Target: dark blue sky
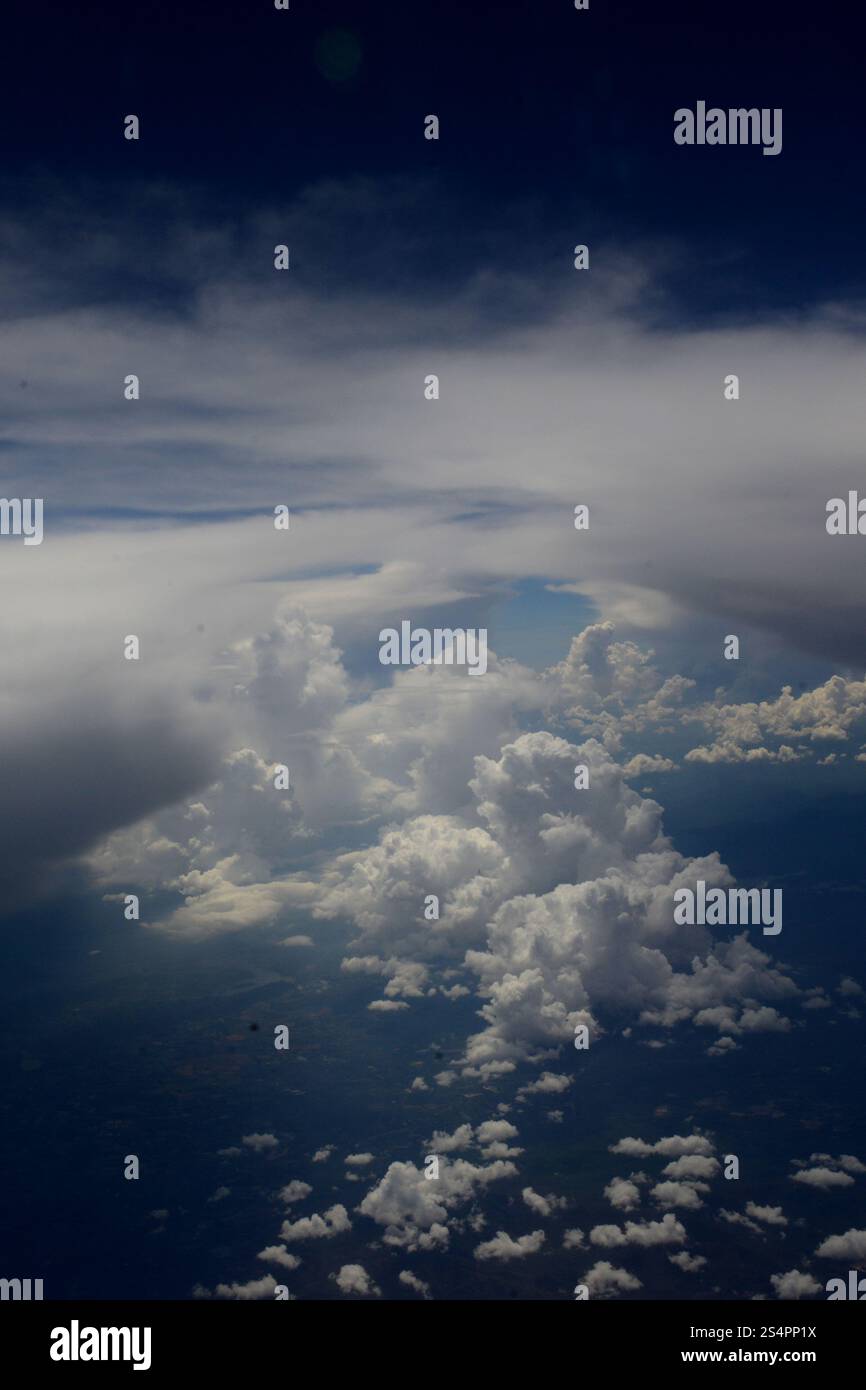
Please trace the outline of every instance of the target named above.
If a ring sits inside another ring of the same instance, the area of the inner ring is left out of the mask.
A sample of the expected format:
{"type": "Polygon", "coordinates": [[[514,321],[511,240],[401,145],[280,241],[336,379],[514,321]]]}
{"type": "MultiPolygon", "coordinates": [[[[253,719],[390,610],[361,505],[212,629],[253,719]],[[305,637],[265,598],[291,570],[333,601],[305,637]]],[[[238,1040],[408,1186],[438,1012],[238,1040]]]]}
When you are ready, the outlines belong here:
{"type": "MultiPolygon", "coordinates": [[[[569,0],[424,5],[293,2],[289,13],[274,11],[271,1],[38,5],[14,5],[7,11],[2,109],[6,193],[17,202],[83,193],[90,206],[111,210],[143,183],[177,184],[217,218],[244,222],[259,206],[286,203],[311,181],[361,174],[376,179],[435,174],[427,198],[426,228],[442,233],[442,260],[393,269],[440,278],[470,267],[483,240],[487,265],[541,264],[562,244],[591,239],[598,259],[609,245],[688,243],[691,255],[667,276],[687,316],[805,306],[820,298],[862,295],[862,23],[856,6],[765,1],[736,5],[595,0],[588,12],[575,12],[569,0]],[[673,111],[702,99],[723,106],[782,107],[785,143],[780,157],[764,158],[758,148],[682,148],[673,143],[673,111]],[[143,121],[138,145],[122,139],[122,117],[134,111],[143,121]],[[441,116],[439,144],[422,139],[422,119],[430,111],[441,116]]],[[[360,258],[378,230],[360,218],[351,240],[360,258]]]]}

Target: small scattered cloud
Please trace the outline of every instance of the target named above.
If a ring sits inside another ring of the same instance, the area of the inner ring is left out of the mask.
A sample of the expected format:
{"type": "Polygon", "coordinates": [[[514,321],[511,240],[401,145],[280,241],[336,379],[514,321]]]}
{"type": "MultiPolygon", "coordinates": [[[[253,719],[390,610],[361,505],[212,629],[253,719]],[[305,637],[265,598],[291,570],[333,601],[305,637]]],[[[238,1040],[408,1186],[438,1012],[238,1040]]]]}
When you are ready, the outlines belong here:
{"type": "Polygon", "coordinates": [[[538,1252],[546,1240],[544,1231],[538,1230],[514,1239],[501,1229],[494,1238],[480,1244],[475,1248],[474,1255],[477,1260],[497,1260],[508,1261],[522,1258],[538,1252]]]}
{"type": "Polygon", "coordinates": [[[369,1296],[381,1296],[381,1290],[366,1270],[359,1264],[347,1264],[342,1266],[337,1273],[332,1273],[329,1277],[335,1281],[341,1292],[348,1295],[369,1296]]]}
{"type": "Polygon", "coordinates": [[[260,1153],[271,1151],[279,1147],[279,1141],[274,1135],[266,1133],[253,1133],[242,1137],[241,1143],[255,1152],[260,1153]]]}
{"type": "Polygon", "coordinates": [[[783,1274],[775,1274],[770,1277],[770,1282],[774,1289],[778,1299],[785,1300],[796,1300],[807,1297],[811,1297],[823,1291],[822,1287],[812,1275],[796,1270],[791,1270],[783,1274]]]}

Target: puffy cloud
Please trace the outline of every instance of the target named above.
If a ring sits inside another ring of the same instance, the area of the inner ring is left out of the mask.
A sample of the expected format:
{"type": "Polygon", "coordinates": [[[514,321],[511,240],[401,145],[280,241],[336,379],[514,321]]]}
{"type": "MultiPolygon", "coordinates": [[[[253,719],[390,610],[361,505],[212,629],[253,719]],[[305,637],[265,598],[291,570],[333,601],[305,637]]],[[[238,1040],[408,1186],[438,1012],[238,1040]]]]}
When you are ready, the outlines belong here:
{"type": "Polygon", "coordinates": [[[325,872],[315,915],[351,919],[360,929],[359,944],[373,943],[380,948],[396,947],[388,956],[397,954],[415,959],[452,955],[457,958],[482,927],[487,911],[500,897],[499,883],[506,866],[504,853],[483,827],[468,825],[458,817],[422,815],[383,832],[379,843],[368,849],[339,856],[325,872]],[[424,919],[424,898],[431,892],[440,896],[440,921],[424,919]]]}
{"type": "Polygon", "coordinates": [[[294,1241],[311,1239],[332,1238],[351,1229],[351,1223],[346,1208],[340,1204],[335,1204],[321,1216],[317,1214],[299,1219],[294,1222],[284,1221],[280,1230],[280,1238],[284,1241],[294,1241]]]}
{"type": "Polygon", "coordinates": [[[364,1167],[374,1162],[374,1154],[367,1152],[348,1154],[344,1160],[345,1166],[358,1167],[364,1167]]]}
{"type": "Polygon", "coordinates": [[[623,773],[626,778],[640,777],[676,771],[676,764],[669,758],[653,755],[639,754],[630,758],[623,766],[623,773]]]}
{"type": "MultiPolygon", "coordinates": [[[[545,680],[554,686],[574,726],[601,739],[613,753],[619,749],[624,739],[637,733],[670,733],[680,727],[699,726],[711,742],[691,748],[684,757],[688,764],[790,763],[818,753],[821,742],[844,743],[866,720],[866,681],[833,676],[820,686],[794,697],[791,686],[784,686],[777,697],[762,701],[725,702],[717,698],[690,705],[683,703],[696,682],[675,674],[664,681],[651,662],[652,653],[640,650],[634,643],[617,641],[612,622],[593,623],[574,639],[567,659],[545,674],[545,680]],[[573,709],[566,706],[570,696],[575,702],[573,709]]],[[[625,776],[650,776],[677,770],[672,758],[638,752],[624,764],[625,776]]],[[[836,753],[819,760],[832,766],[836,753]]]]}
{"type": "Polygon", "coordinates": [[[738,1021],[738,1027],[743,1032],[789,1032],[792,1026],[790,1019],[779,1014],[775,1008],[766,1005],[759,1008],[755,1007],[748,1007],[743,1010],[738,1021]]]}
{"type": "Polygon", "coordinates": [[[267,1263],[278,1265],[290,1270],[296,1270],[302,1263],[300,1258],[288,1251],[285,1245],[273,1245],[265,1248],[257,1254],[257,1258],[267,1263]]]}
{"type": "Polygon", "coordinates": [[[400,1283],[418,1293],[427,1301],[432,1297],[430,1284],[420,1278],[410,1271],[403,1270],[398,1273],[398,1279],[400,1283]]]}
{"type": "MultiPolygon", "coordinates": [[[[628,1010],[666,1029],[688,1019],[730,1035],[790,1027],[775,1005],[798,994],[796,985],[744,936],[714,944],[707,929],[673,923],[672,894],[699,876],[718,886],[732,881],[716,855],[689,861],[665,837],[659,804],[631,789],[614,755],[625,733],[666,726],[679,710],[688,682],[661,679],[635,644],[614,642],[610,623],[594,624],[573,640],[567,659],[540,676],[494,657],[485,681],[495,708],[444,698],[456,678],[443,668],[400,672],[388,687],[354,702],[332,628],[306,615],[293,603],[283,603],[268,629],[230,647],[236,668],[229,706],[247,741],[224,756],[220,778],[197,798],[106,847],[98,870],[106,883],[147,878],[174,887],[184,900],[161,925],[190,936],[267,924],[294,908],[355,923],[358,935],[342,969],[382,977],[384,996],[368,1004],[371,1013],[400,1013],[436,988],[463,993],[465,984],[435,984],[435,971],[462,963],[475,975],[484,1029],[469,1038],[461,1066],[467,1076],[494,1080],[524,1061],[543,1062],[571,1039],[579,1023],[600,1037],[606,1012],[628,1010]],[[298,848],[335,822],[375,822],[387,812],[396,817],[368,847],[326,857],[314,878],[296,870],[298,848]],[[519,707],[538,716],[553,708],[591,737],[576,744],[543,730],[518,732],[511,717],[519,707]],[[272,767],[294,738],[290,794],[274,789],[272,767]],[[591,768],[591,798],[575,794],[572,775],[578,761],[591,768]],[[414,733],[408,745],[383,756],[405,715],[414,733]],[[441,899],[439,920],[424,918],[425,897],[433,891],[441,899]],[[448,717],[431,731],[428,713],[445,705],[448,717]]],[[[447,1085],[456,1066],[439,1075],[447,1085]]],[[[535,1093],[522,1085],[518,1100],[535,1093]]]]}
{"type": "Polygon", "coordinates": [[[495,1142],[482,1149],[482,1156],[489,1159],[503,1159],[520,1156],[524,1152],[522,1148],[511,1146],[501,1142],[495,1142]]]}
{"type": "Polygon", "coordinates": [[[563,661],[545,673],[545,680],[570,723],[583,734],[599,738],[613,751],[618,750],[624,729],[641,729],[668,720],[694,682],[678,677],[666,685],[651,662],[652,653],[641,649],[633,642],[616,640],[613,622],[605,621],[592,624],[572,638],[569,650],[563,661]]]}
{"type": "Polygon", "coordinates": [[[641,1281],[624,1269],[614,1266],[606,1261],[598,1261],[582,1277],[581,1281],[586,1287],[591,1297],[609,1297],[621,1293],[634,1292],[642,1287],[641,1281]]]}
{"type": "MultiPolygon", "coordinates": [[[[258,1279],[254,1279],[244,1283],[218,1284],[214,1291],[214,1297],[221,1299],[226,1299],[238,1301],[250,1301],[273,1297],[273,1293],[277,1286],[277,1282],[272,1275],[268,1274],[258,1279]]],[[[205,1297],[209,1296],[205,1289],[199,1292],[205,1297]]]]}
{"type": "MultiPolygon", "coordinates": [[[[248,741],[224,754],[219,777],[195,800],[165,812],[151,825],[116,834],[93,863],[103,882],[151,882],[174,887],[184,900],[160,925],[189,937],[267,924],[299,906],[320,917],[349,918],[360,933],[342,969],[383,978],[384,996],[367,1004],[373,1014],[398,1014],[431,991],[436,970],[462,960],[476,978],[483,1029],[469,1038],[461,1067],[466,1075],[495,1080],[523,1061],[543,1062],[570,1041],[578,1023],[600,1036],[606,1011],[629,1009],[646,1022],[669,1028],[688,1019],[729,1036],[790,1027],[774,1005],[797,994],[797,986],[744,936],[714,945],[706,929],[673,924],[672,893],[697,877],[723,885],[731,878],[716,856],[690,861],[676,852],[663,832],[660,806],[632,790],[612,754],[624,732],[662,726],[679,708],[688,682],[663,682],[634,644],[613,642],[610,624],[596,624],[576,638],[565,661],[539,678],[512,663],[495,663],[489,673],[498,708],[554,706],[594,735],[576,744],[542,730],[518,733],[508,720],[471,717],[450,701],[447,729],[459,744],[462,793],[432,785],[434,763],[449,758],[447,737],[429,764],[377,758],[395,725],[394,708],[437,707],[451,672],[402,672],[388,689],[350,703],[349,684],[331,628],[284,604],[266,631],[232,645],[231,709],[248,741]],[[402,816],[366,848],[332,856],[316,879],[296,871],[297,850],[335,820],[369,822],[387,810],[402,816]],[[275,790],[272,764],[294,737],[291,793],[275,790]],[[575,796],[572,770],[582,760],[591,770],[592,799],[575,796]],[[427,922],[422,907],[428,891],[441,897],[441,919],[427,922]],[[410,796],[395,795],[396,786],[415,788],[410,796]]],[[[572,1082],[546,1071],[538,1082],[519,1087],[517,1100],[572,1082]]],[[[442,1086],[456,1080],[456,1064],[435,1077],[442,1086]]],[[[491,1148],[488,1157],[508,1156],[509,1149],[491,1148]]]]}
{"type": "Polygon", "coordinates": [[[312,1156],[311,1162],[319,1163],[327,1161],[331,1155],[335,1151],[336,1145],[326,1145],[316,1150],[312,1156]]]}
{"type": "Polygon", "coordinates": [[[684,1272],[689,1273],[696,1273],[707,1264],[706,1258],[702,1256],[696,1256],[686,1251],[680,1251],[668,1255],[669,1261],[678,1267],[684,1272]]]}
{"type": "Polygon", "coordinates": [[[566,1199],[553,1195],[543,1196],[535,1192],[532,1187],[528,1186],[522,1189],[522,1199],[528,1207],[542,1217],[549,1217],[557,1210],[565,1208],[568,1204],[566,1199]]]}
{"type": "Polygon", "coordinates": [[[252,1133],[242,1137],[241,1143],[256,1152],[267,1152],[279,1147],[279,1142],[275,1135],[265,1133],[252,1133]]]}
{"type": "Polygon", "coordinates": [[[459,1126],[452,1134],[435,1130],[432,1138],[426,1141],[425,1148],[430,1152],[444,1154],[467,1147],[473,1143],[473,1127],[467,1123],[459,1126]]]}
{"type": "Polygon", "coordinates": [[[359,1264],[347,1264],[342,1266],[338,1272],[329,1276],[334,1280],[342,1293],[347,1294],[356,1294],[362,1296],[381,1296],[381,1290],[376,1284],[366,1270],[359,1264]]]}
{"type": "Polygon", "coordinates": [[[769,735],[774,740],[788,739],[794,742],[846,741],[850,730],[866,718],[866,682],[833,676],[821,686],[795,697],[788,685],[775,700],[729,704],[704,703],[686,717],[716,734],[713,746],[696,747],[686,754],[686,761],[726,763],[740,763],[752,761],[791,761],[800,756],[789,744],[779,743],[775,749],[761,746],[769,735]]]}
{"type": "Polygon", "coordinates": [[[823,1187],[839,1186],[844,1187],[851,1184],[845,1179],[850,1175],[860,1175],[866,1172],[866,1166],[856,1156],[843,1154],[836,1157],[828,1153],[816,1152],[810,1155],[808,1161],[799,1159],[792,1160],[792,1165],[798,1172],[789,1176],[808,1185],[823,1187]]]}
{"type": "Polygon", "coordinates": [[[269,925],[283,913],[306,904],[310,896],[308,888],[291,881],[275,882],[249,881],[250,865],[242,856],[229,855],[204,871],[193,869],[179,876],[169,887],[174,887],[184,895],[184,904],[159,923],[160,929],[192,939],[202,939],[216,934],[269,925]]]}
{"type": "Polygon", "coordinates": [[[454,1084],[459,1078],[457,1072],[452,1069],[444,1069],[434,1075],[434,1082],[441,1087],[446,1088],[454,1084]]]}
{"type": "Polygon", "coordinates": [[[609,1147],[612,1153],[639,1157],[654,1154],[670,1157],[676,1157],[684,1155],[712,1155],[715,1145],[705,1136],[698,1134],[687,1136],[667,1136],[653,1143],[648,1142],[638,1138],[626,1137],[609,1147]]]}
{"type": "Polygon", "coordinates": [[[520,1130],[512,1123],[503,1119],[486,1121],[479,1125],[476,1132],[478,1143],[484,1145],[499,1141],[509,1140],[518,1136],[520,1130]]]}
{"type": "Polygon", "coordinates": [[[648,1156],[655,1151],[654,1145],[638,1138],[628,1136],[609,1146],[610,1153],[639,1157],[648,1156]]]}
{"type": "Polygon", "coordinates": [[[851,1228],[842,1235],[829,1236],[817,1247],[816,1254],[821,1257],[830,1258],[849,1259],[859,1261],[866,1259],[866,1230],[859,1230],[855,1228],[851,1228]]]}
{"type": "MultiPolygon", "coordinates": [[[[716,857],[688,862],[676,853],[663,833],[660,806],[628,788],[621,769],[596,739],[578,746],[544,731],[520,734],[493,755],[476,755],[468,786],[474,798],[472,813],[412,817],[383,831],[377,845],[336,858],[325,872],[316,914],[349,917],[360,929],[359,943],[377,950],[346,958],[344,969],[388,975],[386,994],[420,995],[429,984],[425,964],[461,956],[477,977],[485,1030],[469,1039],[463,1065],[469,1076],[495,1077],[524,1059],[537,1060],[572,1038],[577,1023],[597,1028],[597,1012],[627,1007],[666,1027],[699,1013],[747,998],[750,1006],[729,1027],[744,1031],[788,1025],[763,999],[792,998],[798,988],[743,936],[712,948],[707,930],[673,923],[673,891],[699,876],[714,884],[731,881],[716,857]],[[572,772],[579,761],[591,768],[592,801],[575,800],[572,772]],[[424,896],[435,890],[442,903],[440,920],[429,922],[423,916],[424,896]]],[[[533,1092],[520,1087],[519,1100],[533,1092]]]]}
{"type": "MultiPolygon", "coordinates": [[[[290,909],[311,906],[318,890],[291,871],[299,847],[330,821],[366,817],[385,787],[363,771],[349,750],[322,743],[314,734],[328,729],[347,696],[348,684],[330,628],[284,606],[266,631],[233,644],[230,663],[236,677],[232,687],[220,689],[225,721],[249,741],[229,749],[197,799],[164,809],[157,817],[116,832],[89,855],[89,866],[100,883],[175,889],[184,902],[156,924],[164,930],[195,938],[269,924],[290,909]],[[275,786],[275,768],[278,763],[289,765],[290,791],[275,786]]],[[[296,945],[311,938],[286,938],[296,945]]]]}
{"type": "Polygon", "coordinates": [[[791,1270],[783,1274],[775,1274],[771,1276],[770,1281],[776,1293],[776,1297],[783,1300],[795,1300],[814,1295],[822,1291],[822,1287],[814,1277],[807,1273],[803,1273],[798,1270],[791,1270]]]}
{"type": "Polygon", "coordinates": [[[545,1234],[541,1229],[514,1239],[505,1232],[500,1230],[495,1237],[478,1245],[474,1251],[475,1258],[482,1261],[489,1260],[510,1260],[522,1258],[539,1251],[546,1239],[545,1234]]]}
{"type": "Polygon", "coordinates": [[[565,1075],[552,1073],[544,1070],[537,1079],[520,1087],[516,1093],[517,1099],[521,1100],[529,1095],[538,1094],[561,1094],[573,1085],[574,1078],[565,1075]]]}
{"type": "Polygon", "coordinates": [[[304,1199],[311,1194],[313,1190],[311,1185],[299,1180],[292,1180],[282,1188],[279,1194],[280,1200],[289,1205],[304,1199]]]}
{"type": "MultiPolygon", "coordinates": [[[[517,736],[520,715],[533,709],[537,714],[548,699],[542,678],[515,661],[501,662],[491,650],[484,680],[467,683],[452,669],[424,667],[397,672],[384,690],[374,691],[366,701],[352,705],[335,720],[334,734],[355,748],[367,771],[392,787],[386,813],[410,823],[416,817],[427,817],[447,828],[450,816],[461,815],[473,802],[467,788],[467,772],[477,755],[496,755],[503,744],[517,736]]],[[[433,874],[428,891],[438,893],[437,883],[442,877],[425,858],[433,874]]],[[[405,614],[404,598],[393,600],[405,614]]]]}
{"type": "Polygon", "coordinates": [[[565,1231],[563,1237],[563,1247],[566,1249],[576,1249],[583,1248],[585,1244],[584,1237],[584,1232],[578,1228],[572,1228],[565,1231]]]}
{"type": "Polygon", "coordinates": [[[621,1228],[611,1224],[594,1226],[590,1232],[590,1241],[594,1244],[610,1247],[626,1245],[628,1242],[621,1228]]]}
{"type": "MultiPolygon", "coordinates": [[[[620,770],[608,761],[598,744],[579,749],[549,735],[526,735],[504,750],[500,760],[478,759],[472,785],[480,799],[479,813],[489,822],[529,891],[503,903],[488,922],[486,950],[468,950],[465,961],[479,976],[479,992],[489,999],[480,1012],[489,1027],[468,1041],[467,1059],[471,1071],[495,1060],[522,1058],[533,1048],[557,1047],[571,1038],[578,1023],[595,1027],[594,1010],[613,1005],[636,1008],[668,997],[674,971],[665,950],[677,954],[677,932],[671,914],[672,875],[684,867],[661,836],[658,806],[625,789],[620,770]],[[571,778],[576,761],[593,764],[593,818],[576,814],[571,778]],[[576,872],[582,882],[562,882],[576,872]]],[[[687,946],[692,953],[700,941],[692,933],[687,946]]],[[[712,865],[703,871],[714,877],[712,865]]]]}
{"type": "Polygon", "coordinates": [[[662,1170],[662,1176],[676,1180],[685,1179],[706,1179],[715,1177],[719,1170],[719,1164],[716,1158],[692,1153],[683,1155],[668,1163],[662,1170]]]}
{"type": "Polygon", "coordinates": [[[682,1244],[686,1239],[686,1230],[672,1213],[666,1213],[660,1222],[626,1222],[624,1229],[614,1225],[599,1225],[590,1230],[590,1241],[594,1244],[606,1247],[622,1246],[632,1244],[647,1247],[670,1244],[682,1244]]]}
{"type": "Polygon", "coordinates": [[[439,1176],[435,1179],[426,1178],[424,1171],[407,1162],[393,1162],[383,1177],[366,1195],[356,1210],[385,1228],[383,1239],[386,1244],[408,1249],[427,1249],[448,1243],[448,1219],[457,1207],[467,1203],[491,1183],[515,1175],[517,1171],[512,1162],[498,1160],[482,1167],[461,1159],[451,1160],[443,1155],[439,1161],[439,1176]]]}
{"type": "Polygon", "coordinates": [[[634,1209],[640,1204],[640,1189],[634,1182],[618,1177],[614,1177],[604,1190],[604,1195],[615,1208],[626,1211],[634,1209]]]}
{"type": "Polygon", "coordinates": [[[669,1027],[688,1018],[732,1031],[745,1026],[752,1031],[786,1029],[770,1006],[746,1009],[738,1023],[730,1007],[745,998],[753,1000],[761,996],[778,999],[793,999],[799,991],[794,982],[772,963],[769,956],[751,945],[743,934],[726,944],[716,944],[704,959],[694,958],[690,972],[678,972],[672,976],[664,1006],[645,1009],[641,1016],[644,1021],[669,1027]]]}
{"type": "Polygon", "coordinates": [[[832,1002],[825,994],[821,987],[817,987],[804,992],[808,997],[803,998],[803,1008],[809,1010],[827,1009],[832,1007],[832,1002]]]}
{"type": "Polygon", "coordinates": [[[362,973],[385,976],[388,981],[384,992],[387,1000],[402,996],[409,998],[420,998],[424,996],[429,978],[429,971],[421,964],[395,958],[384,960],[376,956],[348,957],[341,962],[341,969],[348,973],[362,973]]]}
{"type": "Polygon", "coordinates": [[[506,1130],[500,1130],[500,1122],[488,1122],[488,1125],[482,1125],[478,1132],[478,1141],[481,1146],[481,1153],[486,1158],[512,1158],[520,1156],[523,1152],[522,1148],[509,1144],[507,1140],[517,1135],[517,1128],[506,1123],[506,1130]],[[491,1137],[495,1132],[499,1133],[500,1137],[491,1137]],[[486,1136],[482,1135],[481,1130],[486,1131],[486,1136]]]}
{"type": "Polygon", "coordinates": [[[653,1186],[650,1194],[655,1202],[662,1207],[679,1207],[689,1210],[698,1210],[704,1205],[699,1193],[709,1191],[708,1185],[702,1183],[693,1183],[674,1181],[658,1182],[653,1186]]]}
{"type": "Polygon", "coordinates": [[[482,1122],[477,1128],[467,1123],[462,1124],[451,1134],[437,1130],[425,1145],[426,1151],[445,1154],[474,1145],[478,1146],[484,1158],[509,1158],[518,1156],[524,1151],[520,1148],[511,1146],[506,1141],[518,1136],[518,1129],[509,1121],[501,1119],[482,1122]]]}
{"type": "Polygon", "coordinates": [[[848,1187],[854,1185],[854,1178],[846,1172],[826,1167],[815,1167],[799,1171],[789,1176],[790,1180],[807,1186],[825,1190],[848,1187]]]}
{"type": "Polygon", "coordinates": [[[778,749],[774,750],[761,746],[744,749],[736,745],[720,743],[716,743],[708,747],[697,747],[689,751],[685,756],[686,762],[697,762],[709,764],[768,763],[774,762],[787,763],[798,761],[804,756],[788,745],[780,745],[778,749]]]}
{"type": "Polygon", "coordinates": [[[782,1207],[760,1206],[750,1200],[745,1207],[747,1215],[768,1225],[785,1226],[788,1222],[782,1211],[782,1207]]]}

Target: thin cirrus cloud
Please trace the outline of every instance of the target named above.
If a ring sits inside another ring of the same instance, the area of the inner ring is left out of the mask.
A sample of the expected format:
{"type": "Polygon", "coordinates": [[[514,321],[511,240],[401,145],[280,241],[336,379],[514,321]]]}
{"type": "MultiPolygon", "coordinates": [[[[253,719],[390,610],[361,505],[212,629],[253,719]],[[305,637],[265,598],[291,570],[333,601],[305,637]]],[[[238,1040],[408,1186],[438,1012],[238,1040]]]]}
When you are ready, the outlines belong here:
{"type": "MultiPolygon", "coordinates": [[[[562,279],[489,273],[499,297],[497,315],[478,297],[485,261],[447,292],[438,308],[344,268],[336,286],[320,291],[313,268],[278,278],[266,252],[280,216],[258,229],[255,259],[217,224],[195,262],[192,213],[182,204],[171,208],[164,245],[178,288],[172,311],[146,313],[133,304],[16,305],[6,319],[3,347],[7,487],[24,495],[45,495],[55,526],[89,529],[105,513],[139,519],[266,512],[281,500],[306,511],[279,563],[283,581],[309,567],[374,566],[416,561],[429,579],[470,575],[481,586],[525,575],[590,587],[599,605],[622,603],[640,617],[642,591],[652,611],[724,614],[728,624],[754,624],[793,645],[844,661],[858,657],[856,617],[865,596],[856,547],[825,534],[825,502],[856,484],[850,468],[862,435],[863,328],[857,307],[825,306],[798,320],[705,327],[659,326],[653,270],[618,256],[574,286],[567,261],[562,279]],[[577,500],[591,505],[591,530],[575,536],[570,517],[577,500]],[[124,402],[121,382],[128,371],[141,376],[142,400],[124,402]],[[732,370],[741,378],[741,400],[723,400],[723,377],[732,370]],[[431,371],[440,376],[441,400],[424,401],[423,380],[431,371]],[[23,391],[21,362],[36,364],[23,391]],[[379,511],[366,526],[358,511],[379,511]]],[[[281,215],[300,244],[351,208],[352,190],[328,184],[281,215]]],[[[221,534],[229,581],[242,556],[266,580],[273,552],[258,558],[255,528],[221,534]]],[[[6,262],[17,283],[29,284],[25,239],[6,232],[6,262]]],[[[365,207],[392,208],[395,195],[364,185],[365,207]]],[[[150,541],[153,562],[173,553],[163,526],[150,541]]],[[[117,255],[117,278],[138,242],[117,255]]]]}

